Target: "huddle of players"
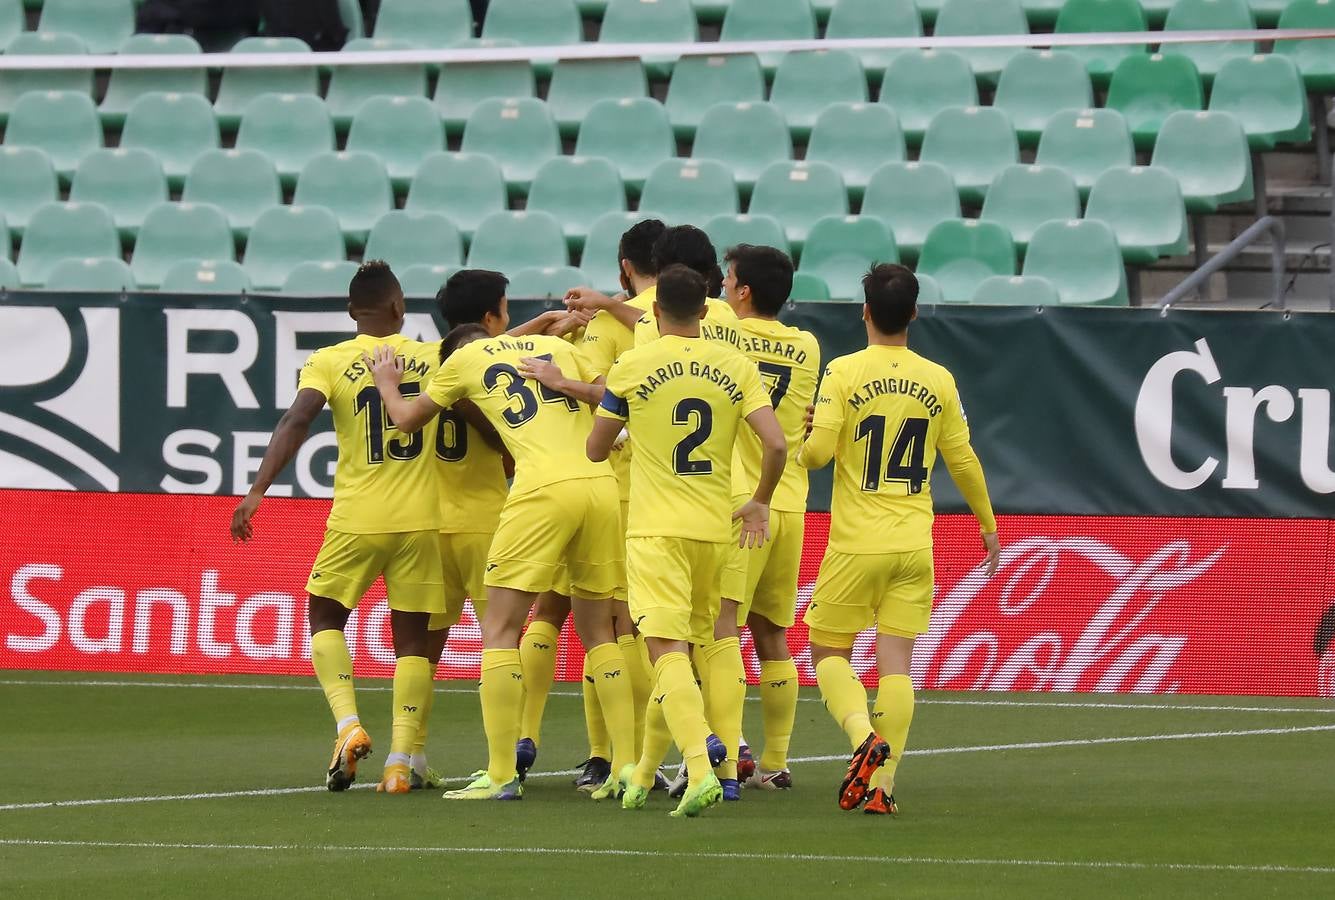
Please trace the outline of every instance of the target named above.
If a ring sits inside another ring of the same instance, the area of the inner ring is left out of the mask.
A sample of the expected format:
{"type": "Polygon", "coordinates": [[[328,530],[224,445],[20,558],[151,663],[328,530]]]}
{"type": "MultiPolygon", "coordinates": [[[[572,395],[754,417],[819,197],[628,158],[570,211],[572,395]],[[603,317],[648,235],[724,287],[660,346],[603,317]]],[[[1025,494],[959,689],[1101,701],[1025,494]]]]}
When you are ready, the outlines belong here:
{"type": "Polygon", "coordinates": [[[358,336],[312,354],[250,492],[233,517],[233,534],[244,541],[263,492],[293,455],[325,402],[332,406],[339,445],[334,506],[310,579],[312,661],[338,726],[327,781],[331,791],[347,788],[371,742],[358,720],[343,624],[375,576],[385,575],[397,661],[391,746],[379,790],[395,793],[440,784],[423,755],[434,665],[468,595],[482,624],[481,700],[489,764],[467,787],[445,793],[450,799],[517,799],[539,749],[542,712],[554,672],[556,637],[569,612],[586,651],[585,705],[593,758],[611,760],[593,798],[621,798],[623,808],[643,808],[670,744],[678,745],[687,773],[676,815],[694,816],[721,800],[738,798],[742,708],[747,688],[738,631],[750,626],[760,662],[766,748],[749,783],[770,789],[791,786],[786,757],[797,703],[797,675],[785,638],[794,617],[809,469],[837,460],[830,543],[806,617],[821,694],[855,750],[839,795],[842,808],[894,813],[893,780],[913,714],[908,662],[914,636],[926,631],[932,596],[930,471],[938,448],[982,528],[990,573],[998,556],[995,521],[950,373],[906,349],[907,325],[916,314],[917,280],[902,266],[878,265],[864,279],[869,348],[830,363],[811,415],[820,363],[815,337],[776,320],[791,290],[792,262],[776,249],[743,245],[728,251],[726,279],[703,231],[645,220],[626,232],[620,250],[624,299],[572,291],[573,314],[549,313],[507,336],[503,276],[475,271],[455,274],[437,298],[452,329],[438,348],[402,337],[403,294],[384,263],[368,263],[353,277],[348,297],[358,336]],[[850,661],[853,639],[876,623],[880,691],[872,714],[850,661]],[[576,344],[543,331],[562,333],[586,324],[576,344]]]}

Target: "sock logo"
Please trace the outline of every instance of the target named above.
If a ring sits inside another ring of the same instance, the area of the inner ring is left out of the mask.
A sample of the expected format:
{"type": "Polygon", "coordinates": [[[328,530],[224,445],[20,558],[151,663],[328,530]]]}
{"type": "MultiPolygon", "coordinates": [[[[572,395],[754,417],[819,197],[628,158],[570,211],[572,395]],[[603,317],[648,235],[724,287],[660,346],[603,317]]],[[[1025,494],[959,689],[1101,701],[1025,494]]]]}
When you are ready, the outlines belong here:
{"type": "Polygon", "coordinates": [[[341,681],[351,681],[353,675],[345,673],[339,673],[337,678],[341,681]]]}
{"type": "Polygon", "coordinates": [[[499,564],[493,563],[488,563],[485,568],[484,572],[489,572],[497,568],[499,564]]]}
{"type": "Polygon", "coordinates": [[[512,672],[511,675],[512,679],[517,680],[522,680],[522,673],[516,673],[512,672]]]}
{"type": "Polygon", "coordinates": [[[418,710],[417,706],[404,705],[401,708],[403,712],[408,713],[414,713],[418,710]]]}
{"type": "Polygon", "coordinates": [[[746,679],[744,676],[737,679],[737,680],[740,685],[745,685],[746,683],[746,679]]]}
{"type": "Polygon", "coordinates": [[[661,705],[664,701],[666,697],[666,693],[661,695],[653,698],[654,702],[661,705]]]}
{"type": "Polygon", "coordinates": [[[618,678],[621,674],[621,670],[612,670],[614,671],[604,672],[604,679],[613,679],[618,678]]]}
{"type": "Polygon", "coordinates": [[[530,645],[535,649],[545,651],[551,649],[551,645],[546,643],[541,643],[534,641],[530,645]]]}
{"type": "Polygon", "coordinates": [[[873,711],[870,717],[873,721],[881,718],[885,715],[883,712],[873,711]]]}
{"type": "Polygon", "coordinates": [[[585,675],[584,677],[587,682],[592,683],[590,684],[595,683],[595,682],[594,678],[590,675],[585,675]]]}
{"type": "Polygon", "coordinates": [[[774,688],[778,688],[786,686],[790,681],[787,679],[782,679],[784,680],[772,681],[768,683],[770,687],[774,688]]]}
{"type": "Polygon", "coordinates": [[[318,580],[321,576],[321,572],[313,572],[311,576],[312,580],[318,580]]]}
{"type": "Polygon", "coordinates": [[[648,615],[642,615],[634,618],[634,624],[637,629],[647,616],[648,615]]]}

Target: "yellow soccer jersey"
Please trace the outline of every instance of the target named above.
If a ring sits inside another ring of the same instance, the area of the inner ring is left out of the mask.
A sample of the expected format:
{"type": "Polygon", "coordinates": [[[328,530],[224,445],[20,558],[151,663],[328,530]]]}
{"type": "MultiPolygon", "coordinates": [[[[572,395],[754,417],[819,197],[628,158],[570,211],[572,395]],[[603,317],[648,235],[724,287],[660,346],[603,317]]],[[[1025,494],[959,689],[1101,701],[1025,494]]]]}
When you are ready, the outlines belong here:
{"type": "Polygon", "coordinates": [[[467,534],[493,534],[509,490],[501,455],[486,443],[481,434],[453,410],[445,409],[440,413],[434,454],[439,462],[438,475],[441,516],[440,531],[444,533],[467,534]]]}
{"type": "Polygon", "coordinates": [[[613,474],[607,462],[593,463],[586,457],[585,444],[592,427],[592,413],[588,406],[519,375],[518,370],[523,358],[538,357],[553,360],[567,377],[591,380],[580,358],[568,342],[553,336],[499,337],[471,342],[452,354],[425,388],[432,401],[447,409],[463,397],[473,400],[495,427],[516,462],[512,493],[524,493],[558,481],[613,474]]]}
{"type": "Polygon", "coordinates": [[[627,421],[632,443],[628,537],[677,537],[712,542],[731,541],[731,472],[733,444],[746,416],[771,402],[754,364],[732,348],[717,342],[669,335],[627,352],[617,361],[607,379],[607,390],[597,415],[627,421]]]}
{"type": "Polygon", "coordinates": [[[418,434],[400,436],[388,417],[369,370],[361,358],[383,344],[391,345],[406,364],[401,391],[406,396],[417,396],[438,368],[439,345],[418,342],[397,334],[386,337],[360,336],[313,352],[301,370],[298,389],[312,388],[324,395],[332,412],[338,447],[333,506],[327,523],[330,530],[355,534],[369,534],[437,530],[440,520],[434,453],[438,424],[430,421],[418,434]]]}
{"type": "MultiPolygon", "coordinates": [[[[701,336],[707,340],[725,342],[741,350],[741,337],[738,317],[727,301],[711,298],[706,300],[707,306],[707,313],[701,324],[701,336]]],[[[646,306],[646,312],[636,324],[634,335],[634,345],[638,347],[658,339],[659,333],[657,322],[653,315],[651,306],[646,306]]]]}
{"type": "MultiPolygon", "coordinates": [[[[931,547],[933,514],[929,477],[939,449],[946,459],[972,457],[968,429],[953,377],[945,368],[904,347],[875,345],[829,362],[821,384],[812,434],[799,452],[798,463],[810,468],[822,466],[833,452],[835,467],[829,548],[851,554],[907,552],[931,547]]],[[[980,506],[966,493],[973,509],[985,509],[984,530],[996,530],[984,489],[980,506]]]]}
{"type": "MultiPolygon", "coordinates": [[[[820,371],[820,347],[813,334],[774,320],[746,318],[739,321],[743,353],[757,365],[788,444],[789,459],[781,480],[773,495],[771,507],[775,511],[806,512],[808,480],[807,470],[795,462],[805,434],[806,408],[813,402],[820,371]]],[[[759,481],[763,451],[759,438],[749,429],[743,429],[738,437],[733,473],[733,496],[751,495],[759,481]]]]}

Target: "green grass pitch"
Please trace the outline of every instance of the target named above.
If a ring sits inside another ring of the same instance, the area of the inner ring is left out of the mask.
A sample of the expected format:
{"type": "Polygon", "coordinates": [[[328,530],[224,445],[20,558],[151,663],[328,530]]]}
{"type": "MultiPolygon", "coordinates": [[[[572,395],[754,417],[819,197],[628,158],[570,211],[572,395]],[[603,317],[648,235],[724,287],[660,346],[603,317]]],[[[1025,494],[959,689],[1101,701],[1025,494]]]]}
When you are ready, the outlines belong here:
{"type": "MultiPolygon", "coordinates": [[[[359,683],[360,712],[378,746],[356,790],[336,796],[319,789],[333,732],[327,709],[312,680],[0,673],[1,732],[9,766],[0,789],[0,897],[458,896],[463,897],[807,897],[861,892],[864,896],[1330,896],[1335,894],[1335,708],[1327,701],[1241,698],[921,693],[908,757],[900,768],[897,819],[841,812],[834,802],[848,747],[811,690],[804,690],[792,748],[795,788],[787,793],[744,792],[743,799],[688,822],[667,817],[672,802],[654,793],[647,811],[632,813],[575,792],[565,771],[584,757],[583,722],[576,686],[559,685],[548,707],[542,754],[520,804],[448,803],[434,791],[389,798],[363,788],[376,780],[388,743],[389,685],[367,679],[359,683]]],[[[479,711],[472,683],[439,683],[429,750],[434,767],[460,779],[485,761],[479,711]]],[[[747,706],[747,736],[760,742],[759,703],[747,706]]]]}

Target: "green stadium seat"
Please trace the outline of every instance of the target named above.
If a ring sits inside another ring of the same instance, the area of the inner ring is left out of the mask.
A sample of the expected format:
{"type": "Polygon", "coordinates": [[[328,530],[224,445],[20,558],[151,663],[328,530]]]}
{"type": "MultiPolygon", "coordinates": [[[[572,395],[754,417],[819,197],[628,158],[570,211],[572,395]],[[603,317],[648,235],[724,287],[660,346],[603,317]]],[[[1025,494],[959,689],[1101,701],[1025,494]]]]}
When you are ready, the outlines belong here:
{"type": "Polygon", "coordinates": [[[1175,4],[1177,0],[1140,0],[1147,22],[1152,28],[1162,29],[1169,13],[1175,4]]]}
{"type": "Polygon", "coordinates": [[[765,169],[757,180],[748,210],[750,215],[770,215],[781,223],[791,246],[799,254],[810,229],[819,220],[827,216],[846,216],[849,210],[847,190],[838,171],[827,163],[802,161],[798,162],[777,162],[765,169]]]}
{"type": "Polygon", "coordinates": [[[1291,0],[1250,0],[1250,8],[1258,25],[1264,28],[1275,28],[1284,11],[1290,6],[1291,0]]]}
{"type": "Polygon", "coordinates": [[[159,203],[146,216],[139,230],[132,260],[132,270],[138,285],[156,289],[176,262],[183,259],[206,260],[234,260],[235,244],[227,218],[221,210],[209,204],[183,203],[159,203]]]}
{"type": "MultiPolygon", "coordinates": [[[[427,93],[427,73],[425,64],[397,64],[390,65],[334,67],[326,96],[326,103],[337,127],[342,130],[348,127],[365,102],[378,97],[425,97],[427,93]]],[[[365,38],[348,41],[343,50],[351,52],[413,49],[407,42],[365,38]]]]}
{"type": "Polygon", "coordinates": [[[1079,219],[1081,211],[1080,195],[1072,176],[1063,169],[1049,166],[1027,165],[1014,165],[1000,172],[992,185],[982,208],[980,219],[1004,225],[1010,232],[1018,250],[1023,254],[1030,238],[1039,225],[1051,220],[1079,219]]]}
{"type": "Polygon", "coordinates": [[[610,161],[601,158],[561,156],[549,160],[537,171],[527,199],[526,209],[549,212],[560,224],[572,251],[577,252],[583,245],[590,224],[602,214],[626,210],[626,193],[619,174],[610,161]]]}
{"type": "Polygon", "coordinates": [[[347,38],[354,39],[366,36],[364,19],[362,13],[360,0],[337,0],[341,19],[348,31],[347,38]]]}
{"type": "Polygon", "coordinates": [[[59,200],[59,182],[50,157],[39,147],[0,146],[0,206],[11,230],[17,236],[21,236],[32,214],[43,205],[59,200]]]}
{"type": "Polygon", "coordinates": [[[1249,146],[1241,125],[1231,114],[1222,112],[1182,112],[1173,114],[1165,122],[1151,161],[1152,167],[1170,172],[1179,183],[1188,211],[1192,213],[1214,213],[1223,205],[1251,201],[1254,197],[1253,174],[1249,146]]]}
{"type": "Polygon", "coordinates": [[[406,297],[421,299],[433,299],[450,276],[462,267],[455,265],[436,265],[416,264],[396,272],[401,287],[406,297]]]}
{"type": "Polygon", "coordinates": [[[1209,108],[1210,112],[1225,112],[1234,115],[1242,125],[1253,150],[1272,151],[1278,144],[1305,143],[1313,138],[1307,98],[1301,74],[1290,58],[1274,54],[1232,59],[1225,63],[1216,75],[1210,95],[1209,108]]]}
{"type": "Polygon", "coordinates": [[[6,146],[39,148],[47,153],[62,181],[67,182],[83,156],[102,147],[103,136],[101,126],[90,98],[81,92],[32,92],[19,99],[10,116],[5,135],[6,146]]]}
{"type": "Polygon", "coordinates": [[[83,258],[66,258],[56,263],[51,269],[43,286],[45,290],[76,292],[99,292],[108,293],[137,290],[138,286],[128,265],[120,258],[98,257],[83,258]]]}
{"type": "Polygon", "coordinates": [[[334,213],[350,246],[357,248],[362,247],[371,228],[380,217],[394,208],[393,192],[385,167],[376,157],[360,152],[331,152],[313,158],[302,171],[298,179],[293,200],[294,206],[323,207],[334,213]]]}
{"type": "Polygon", "coordinates": [[[44,0],[38,26],[39,32],[73,35],[83,41],[90,53],[105,54],[114,53],[135,31],[135,9],[133,0],[44,0]]]}
{"type": "Polygon", "coordinates": [[[841,172],[852,199],[860,199],[873,172],[886,161],[903,161],[906,157],[905,140],[898,119],[890,108],[881,104],[837,103],[829,106],[821,113],[811,133],[805,157],[809,161],[827,162],[841,172]]]}
{"type": "Polygon", "coordinates": [[[567,245],[559,222],[549,212],[527,211],[504,211],[491,214],[479,224],[468,254],[468,267],[512,273],[531,266],[564,266],[569,264],[567,245]]]}
{"type": "MultiPolygon", "coordinates": [[[[1254,30],[1256,25],[1246,0],[1175,0],[1164,25],[1164,31],[1243,31],[1254,30]]],[[[1184,56],[1190,59],[1206,84],[1210,84],[1221,67],[1231,59],[1252,56],[1256,51],[1256,44],[1250,40],[1208,43],[1164,44],[1161,51],[1164,55],[1184,56]]]]}
{"type": "Polygon", "coordinates": [[[705,221],[717,215],[734,215],[740,212],[737,186],[731,169],[716,160],[666,160],[654,169],[646,180],[639,208],[653,210],[666,224],[675,225],[705,221]]]}
{"type": "Polygon", "coordinates": [[[240,124],[235,144],[238,149],[250,149],[262,153],[272,161],[285,188],[294,185],[298,174],[310,160],[335,149],[335,134],[332,119],[324,103],[318,96],[303,94],[274,94],[258,98],[248,109],[240,124]]]}
{"type": "Polygon", "coordinates": [[[719,104],[711,108],[702,120],[693,146],[692,158],[698,160],[713,160],[723,163],[731,170],[743,194],[748,194],[761,173],[771,164],[793,159],[793,145],[789,130],[781,112],[772,103],[719,104]]]}
{"type": "MultiPolygon", "coordinates": [[[[942,5],[935,22],[934,35],[939,37],[1023,35],[1029,33],[1029,25],[1019,0],[947,0],[942,5]]],[[[1017,52],[1016,48],[982,48],[958,50],[969,62],[977,78],[985,83],[994,84],[1007,63],[1017,52]]]]}
{"type": "Polygon", "coordinates": [[[462,152],[489,155],[499,163],[511,194],[524,194],[540,166],[549,159],[560,154],[561,144],[557,126],[544,102],[533,98],[493,99],[482,102],[470,116],[464,131],[461,147],[462,152]]]}
{"type": "Polygon", "coordinates": [[[637,59],[609,59],[605,60],[566,60],[556,63],[547,94],[548,107],[564,137],[574,137],[593,105],[604,99],[638,98],[648,95],[648,86],[643,64],[637,59]]]}
{"type": "MultiPolygon", "coordinates": [[[[732,0],[724,16],[719,38],[721,42],[736,41],[756,41],[813,39],[817,37],[817,27],[815,15],[808,0],[732,0]]],[[[773,75],[782,57],[783,53],[766,53],[760,55],[761,64],[769,75],[773,75]]]]}
{"type": "MultiPolygon", "coordinates": [[[[696,17],[688,0],[610,0],[602,14],[599,41],[604,43],[695,42],[699,37],[696,17]]],[[[643,56],[643,62],[651,77],[664,78],[668,76],[677,57],[650,54],[643,56]]]]}
{"type": "Polygon", "coordinates": [[[348,151],[364,152],[376,157],[384,164],[394,186],[399,191],[405,190],[425,158],[445,149],[445,130],[431,102],[423,97],[376,97],[366,101],[354,118],[345,144],[348,151]]]}
{"type": "MultiPolygon", "coordinates": [[[[103,123],[114,126],[121,125],[133,104],[143,95],[158,92],[206,95],[208,83],[203,66],[195,68],[140,70],[120,69],[112,71],[104,98],[98,107],[103,123]]],[[[191,36],[179,34],[137,34],[126,41],[119,51],[122,55],[161,54],[185,55],[201,53],[200,45],[191,36]]]]}
{"type": "Polygon", "coordinates": [[[562,299],[570,289],[588,284],[588,278],[581,269],[568,266],[548,266],[546,267],[528,267],[515,272],[511,277],[506,291],[509,297],[526,299],[562,299]]]}
{"type": "Polygon", "coordinates": [[[874,264],[899,262],[899,254],[892,235],[883,222],[872,216],[823,217],[812,226],[802,252],[799,271],[819,277],[826,283],[831,297],[838,299],[859,299],[863,298],[862,277],[874,264]]]}
{"type": "MultiPolygon", "coordinates": [[[[519,45],[538,46],[552,46],[576,44],[583,41],[583,23],[573,0],[491,0],[487,8],[481,36],[485,39],[507,39],[516,41],[519,45]]],[[[540,76],[548,76],[551,72],[555,59],[541,59],[533,62],[540,76]]]]}
{"type": "Polygon", "coordinates": [[[722,21],[730,5],[733,0],[690,0],[698,20],[705,23],[717,23],[722,21]]]}
{"type": "Polygon", "coordinates": [[[1124,117],[1115,110],[1103,109],[1064,110],[1052,116],[1040,139],[1035,158],[1037,165],[1061,167],[1073,176],[1083,198],[1087,198],[1089,192],[1098,176],[1109,168],[1135,166],[1135,150],[1129,127],[1124,117]]]}
{"type": "MultiPolygon", "coordinates": [[[[224,68],[214,105],[215,113],[222,127],[230,131],[238,126],[252,101],[265,94],[304,95],[316,95],[319,84],[316,67],[312,65],[277,68],[224,68]]],[[[249,37],[241,40],[230,51],[236,53],[310,53],[310,47],[300,39],[288,37],[276,38],[249,37]]]]}
{"type": "Polygon", "coordinates": [[[934,26],[945,0],[916,0],[924,25],[930,26],[934,26]]]}
{"type": "Polygon", "coordinates": [[[372,228],[366,242],[363,259],[383,259],[396,271],[415,265],[463,264],[463,241],[458,228],[442,213],[394,210],[383,215],[372,228]]]}
{"type": "Polygon", "coordinates": [[[287,276],[281,288],[281,293],[287,295],[342,298],[348,295],[351,280],[358,270],[358,263],[342,260],[300,262],[296,265],[287,276]]]}
{"type": "Polygon", "coordinates": [[[243,267],[256,290],[276,290],[283,285],[292,269],[304,262],[342,261],[347,253],[338,221],[332,212],[321,207],[278,206],[265,211],[254,223],[246,245],[243,267]]]}
{"type": "Polygon", "coordinates": [[[8,258],[0,258],[0,291],[17,290],[21,287],[21,282],[17,268],[8,258]]]}
{"type": "Polygon", "coordinates": [[[1002,110],[989,107],[968,107],[942,110],[933,120],[924,137],[920,157],[921,162],[938,162],[950,171],[964,203],[981,203],[996,175],[1019,160],[1019,148],[1015,132],[1006,113],[1002,110]]]}
{"type": "Polygon", "coordinates": [[[443,48],[450,47],[473,36],[473,17],[468,0],[382,0],[375,21],[375,38],[401,41],[423,48],[443,48]]]}
{"type": "Polygon", "coordinates": [[[699,56],[682,58],[674,67],[665,99],[665,106],[674,129],[679,137],[688,138],[694,135],[706,111],[720,103],[756,103],[765,101],[765,79],[760,63],[754,55],[739,54],[726,56],[699,56]]]}
{"type": "Polygon", "coordinates": [[[939,164],[928,162],[889,162],[878,168],[872,175],[863,199],[861,215],[879,218],[891,230],[901,256],[910,261],[917,258],[928,234],[939,223],[960,218],[961,210],[959,195],[949,171],[939,164]]]}
{"type": "Polygon", "coordinates": [[[1086,219],[1063,222],[1050,222],[1040,227],[1031,240],[1023,271],[1025,278],[1044,278],[1058,288],[1061,304],[1128,306],[1128,294],[1126,272],[1116,239],[1111,229],[1101,221],[1086,219]]]}
{"type": "Polygon", "coordinates": [[[215,260],[193,260],[187,259],[174,263],[163,277],[158,291],[163,294],[240,294],[251,291],[251,283],[243,268],[237,263],[229,259],[215,260]]]}
{"type": "Polygon", "coordinates": [[[676,143],[665,109],[660,102],[651,97],[616,99],[605,99],[593,105],[580,128],[574,151],[577,156],[605,158],[616,166],[629,192],[637,197],[645,179],[655,166],[675,155],[676,143]]]}
{"type": "Polygon", "coordinates": [[[8,224],[4,215],[0,212],[0,259],[9,261],[13,255],[13,239],[8,224]]]}
{"type": "Polygon", "coordinates": [[[930,232],[924,244],[917,270],[935,279],[941,287],[943,302],[969,302],[980,284],[989,277],[996,275],[1010,276],[1016,274],[1016,260],[1015,249],[1009,232],[999,224],[975,220],[953,220],[940,223],[930,232]]]}
{"type": "Polygon", "coordinates": [[[868,99],[866,74],[857,56],[849,52],[838,50],[822,51],[788,53],[780,63],[775,74],[770,101],[783,115],[790,129],[799,139],[808,136],[821,112],[834,102],[865,103],[868,99]]]}
{"type": "Polygon", "coordinates": [[[1032,30],[1039,29],[1050,30],[1055,24],[1058,15],[1066,0],[1023,0],[1023,8],[1032,30]]]}
{"type": "MultiPolygon", "coordinates": [[[[1274,53],[1290,57],[1302,73],[1309,92],[1328,94],[1335,91],[1335,41],[1319,39],[1296,41],[1277,41],[1274,45],[1274,53]]],[[[1335,3],[1330,0],[1291,0],[1280,17],[1278,27],[1282,29],[1335,29],[1335,3]]]]}
{"type": "MultiPolygon", "coordinates": [[[[93,70],[64,69],[60,70],[0,71],[0,126],[4,123],[22,96],[29,93],[59,91],[91,96],[93,87],[93,70]]],[[[12,39],[4,49],[5,55],[83,55],[87,50],[82,41],[71,35],[47,33],[23,32],[12,39]]]]}
{"type": "Polygon", "coordinates": [[[1127,169],[1111,169],[1101,175],[1091,191],[1085,217],[1104,222],[1112,229],[1127,264],[1143,266],[1154,264],[1160,257],[1184,255],[1189,250],[1187,217],[1181,190],[1176,178],[1167,170],[1145,167],[1134,167],[1127,169]]]}
{"type": "Polygon", "coordinates": [[[620,291],[619,244],[624,232],[640,221],[655,217],[650,212],[640,211],[636,212],[610,212],[598,217],[590,226],[581,257],[580,268],[585,272],[588,279],[587,284],[604,293],[613,294],[620,291]]]}
{"type": "Polygon", "coordinates": [[[110,213],[96,204],[50,203],[33,212],[25,231],[17,262],[22,284],[39,287],[44,285],[52,269],[61,259],[95,257],[120,259],[121,243],[110,213]]]}
{"type": "Polygon", "coordinates": [[[219,129],[212,106],[199,94],[152,93],[142,96],[134,103],[126,117],[119,144],[125,148],[141,148],[154,154],[162,165],[171,187],[180,188],[196,160],[205,153],[218,148],[220,141],[219,129]]]}
{"type": "Polygon", "coordinates": [[[1048,279],[1035,276],[994,276],[983,281],[979,286],[970,302],[976,305],[1034,306],[1044,306],[1055,305],[1060,302],[1060,296],[1056,287],[1048,279]]]}
{"type": "Polygon", "coordinates": [[[491,99],[530,98],[536,93],[533,69],[526,61],[480,63],[458,62],[442,64],[434,96],[434,103],[450,136],[460,135],[468,118],[481,102],[491,99]]]}
{"type": "Polygon", "coordinates": [[[1164,120],[1172,113],[1181,110],[1200,110],[1204,107],[1201,81],[1192,62],[1185,57],[1156,54],[1128,57],[1119,64],[1110,83],[1106,107],[1120,111],[1130,125],[1133,138],[1138,149],[1148,149],[1152,147],[1164,120]]]}
{"type": "MultiPolygon", "coordinates": [[[[917,6],[912,0],[836,0],[826,27],[825,37],[829,39],[888,37],[916,37],[922,35],[922,25],[917,6]]],[[[867,73],[879,76],[901,50],[872,49],[856,51],[867,73]]]]}
{"type": "Polygon", "coordinates": [[[930,276],[919,272],[914,272],[919,286],[918,303],[925,305],[939,304],[943,301],[942,289],[937,281],[930,276]]]}
{"type": "Polygon", "coordinates": [[[0,0],[0,53],[10,41],[24,30],[24,13],[21,0],[0,0]]]}
{"type": "Polygon", "coordinates": [[[1037,144],[1045,127],[1055,114],[1064,110],[1091,108],[1094,104],[1092,85],[1084,66],[1078,58],[1067,52],[1024,50],[1013,57],[1001,74],[992,106],[1005,110],[1010,117],[1022,146],[1032,147],[1037,144]]]}
{"type": "Polygon", "coordinates": [[[782,224],[770,215],[723,215],[711,218],[702,226],[719,253],[721,267],[727,249],[742,244],[774,247],[788,254],[790,249],[782,224]]]}
{"type": "Polygon", "coordinates": [[[489,157],[481,154],[451,153],[441,152],[425,159],[410,185],[404,209],[413,212],[432,212],[444,214],[458,227],[465,240],[470,240],[480,222],[489,215],[506,209],[506,190],[503,175],[497,163],[489,157]]]}
{"type": "Polygon", "coordinates": [[[792,288],[790,294],[790,300],[796,302],[824,302],[832,300],[830,290],[823,279],[809,272],[794,272],[792,288]]]}
{"type": "Polygon", "coordinates": [[[908,50],[898,54],[887,68],[877,101],[895,110],[909,144],[919,146],[933,117],[941,110],[953,107],[970,107],[978,105],[977,85],[968,61],[956,52],[929,50],[908,50]]]}
{"type": "MultiPolygon", "coordinates": [[[[1068,0],[1058,14],[1054,28],[1055,33],[1142,32],[1148,30],[1145,16],[1139,0],[1068,0]]],[[[1113,72],[1120,62],[1129,56],[1145,54],[1146,46],[1142,44],[1129,45],[1100,45],[1084,47],[1066,47],[1063,51],[1072,53],[1082,60],[1096,88],[1106,87],[1113,72]]]]}
{"type": "Polygon", "coordinates": [[[258,216],[270,207],[282,204],[282,191],[277,171],[267,156],[253,149],[215,150],[204,153],[198,158],[186,178],[182,194],[182,202],[200,205],[213,205],[224,214],[236,238],[244,239],[258,216]]]}
{"type": "Polygon", "coordinates": [[[69,198],[73,202],[99,204],[111,214],[124,241],[132,242],[149,211],[158,204],[168,201],[168,187],[162,167],[153,154],[143,149],[122,147],[115,149],[97,149],[85,155],[76,169],[72,180],[69,198]]]}

